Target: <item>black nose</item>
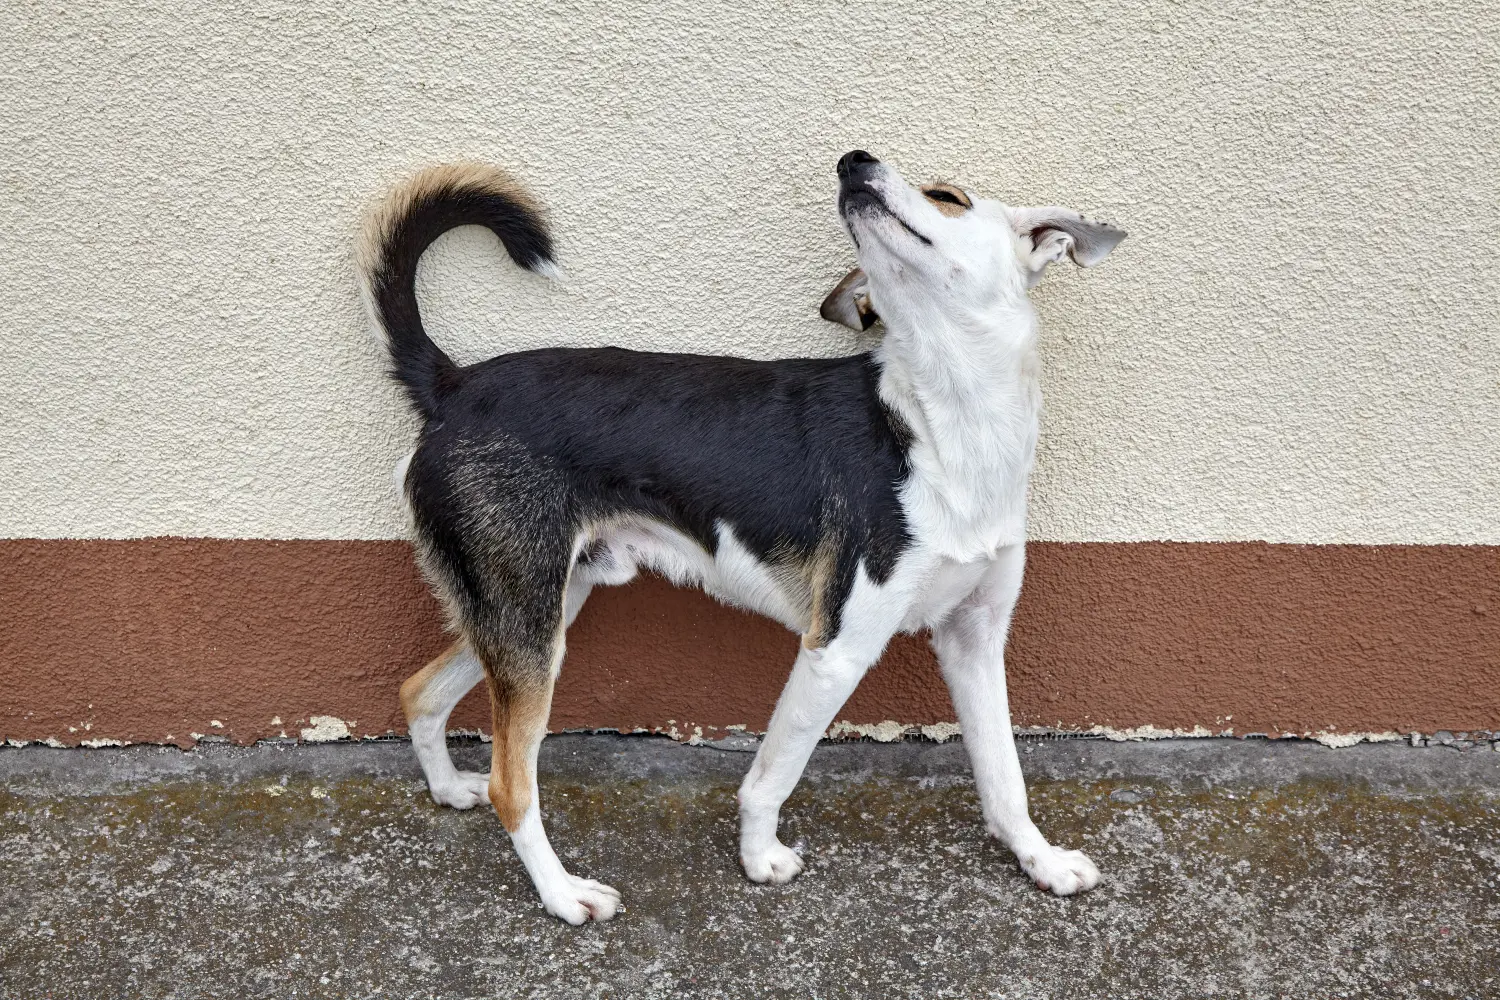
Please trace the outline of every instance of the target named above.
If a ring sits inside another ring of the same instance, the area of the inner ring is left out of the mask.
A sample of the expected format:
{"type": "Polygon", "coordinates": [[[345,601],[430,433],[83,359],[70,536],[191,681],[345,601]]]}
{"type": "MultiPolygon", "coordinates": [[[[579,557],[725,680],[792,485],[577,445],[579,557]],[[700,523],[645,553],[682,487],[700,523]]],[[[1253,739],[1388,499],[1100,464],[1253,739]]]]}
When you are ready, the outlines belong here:
{"type": "Polygon", "coordinates": [[[839,159],[836,170],[839,179],[847,179],[860,168],[872,164],[879,163],[878,159],[865,151],[856,149],[847,153],[839,159]]]}

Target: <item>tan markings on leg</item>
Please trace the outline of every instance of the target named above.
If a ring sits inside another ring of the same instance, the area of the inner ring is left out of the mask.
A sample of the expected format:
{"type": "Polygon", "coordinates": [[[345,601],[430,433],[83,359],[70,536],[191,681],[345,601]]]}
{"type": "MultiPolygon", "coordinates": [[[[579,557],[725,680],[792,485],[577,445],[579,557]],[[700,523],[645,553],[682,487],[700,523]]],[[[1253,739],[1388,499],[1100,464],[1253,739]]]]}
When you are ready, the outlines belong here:
{"type": "Polygon", "coordinates": [[[834,574],[835,551],[832,544],[822,544],[805,568],[811,595],[811,605],[808,629],[800,638],[803,649],[812,650],[824,647],[829,641],[829,590],[834,574]]]}
{"type": "Polygon", "coordinates": [[[531,803],[538,749],[546,730],[554,682],[551,676],[544,680],[529,678],[518,682],[491,672],[490,677],[493,722],[492,763],[489,786],[489,797],[503,826],[512,833],[518,828],[531,803]]]}
{"type": "Polygon", "coordinates": [[[431,705],[426,697],[429,687],[448,667],[454,659],[464,651],[466,641],[459,639],[421,669],[403,682],[400,689],[400,698],[403,711],[408,724],[418,717],[438,711],[440,707],[431,705]]]}

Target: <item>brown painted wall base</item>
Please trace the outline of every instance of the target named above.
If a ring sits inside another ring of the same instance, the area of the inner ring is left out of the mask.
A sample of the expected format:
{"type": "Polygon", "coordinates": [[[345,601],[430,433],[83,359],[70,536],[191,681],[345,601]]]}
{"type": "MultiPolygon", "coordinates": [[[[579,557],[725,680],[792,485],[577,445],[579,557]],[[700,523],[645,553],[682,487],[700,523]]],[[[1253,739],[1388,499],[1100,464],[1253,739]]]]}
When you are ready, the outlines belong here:
{"type": "MultiPolygon", "coordinates": [[[[1066,728],[1154,726],[1271,733],[1500,729],[1500,547],[1331,546],[1185,543],[1032,544],[1028,577],[1010,648],[1009,672],[1016,723],[1066,728]]],[[[396,687],[448,642],[404,542],[149,539],[124,541],[0,540],[0,738],[192,742],[195,732],[243,742],[297,732],[314,715],[337,716],[357,735],[403,732],[396,687]]],[[[550,725],[556,728],[764,727],[798,641],[778,626],[651,579],[624,588],[596,591],[573,630],[550,725]]],[[[922,724],[951,720],[952,711],[924,638],[903,637],[894,644],[840,715],[848,721],[922,724]]],[[[487,709],[476,692],[455,713],[456,728],[487,728],[487,709]]]]}

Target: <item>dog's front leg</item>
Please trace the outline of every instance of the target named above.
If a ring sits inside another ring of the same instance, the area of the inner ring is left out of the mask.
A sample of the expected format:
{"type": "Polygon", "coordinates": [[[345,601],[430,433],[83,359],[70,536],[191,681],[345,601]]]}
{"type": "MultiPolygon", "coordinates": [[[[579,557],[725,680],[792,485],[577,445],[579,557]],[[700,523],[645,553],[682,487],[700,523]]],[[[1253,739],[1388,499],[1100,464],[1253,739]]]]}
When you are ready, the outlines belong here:
{"type": "Polygon", "coordinates": [[[799,854],[782,844],[776,836],[780,807],[794,788],[814,748],[860,680],[878,658],[893,631],[888,627],[893,615],[874,616],[874,621],[852,621],[846,608],[843,632],[824,648],[801,649],[775,709],[764,740],[738,792],[741,860],[748,877],[755,882],[786,883],[802,871],[804,864],[799,854]]]}
{"type": "Polygon", "coordinates": [[[1043,889],[1063,896],[1094,888],[1100,877],[1097,868],[1083,852],[1058,849],[1048,843],[1028,814],[1025,786],[1012,733],[1004,669],[1004,648],[1014,605],[1019,596],[1024,568],[1024,545],[1015,545],[1001,551],[974,591],[933,630],[933,642],[961,724],[988,829],[1014,852],[1023,870],[1043,889]]]}

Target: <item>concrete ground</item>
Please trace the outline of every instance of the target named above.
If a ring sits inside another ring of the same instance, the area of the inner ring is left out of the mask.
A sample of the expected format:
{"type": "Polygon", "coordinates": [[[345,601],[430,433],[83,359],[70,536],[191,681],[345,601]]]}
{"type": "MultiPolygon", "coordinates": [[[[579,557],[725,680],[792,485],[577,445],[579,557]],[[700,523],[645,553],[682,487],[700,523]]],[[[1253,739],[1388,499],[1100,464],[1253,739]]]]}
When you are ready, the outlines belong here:
{"type": "MultiPolygon", "coordinates": [[[[784,839],[805,841],[809,870],[788,887],[752,886],[737,870],[733,793],[749,754],[649,738],[569,735],[548,739],[543,754],[543,803],[555,844],[572,870],[620,887],[627,907],[611,924],[570,928],[544,915],[492,812],[457,813],[431,804],[406,744],[58,750],[36,747],[0,749],[0,996],[9,997],[1153,997],[1500,997],[1500,752],[1371,744],[1340,750],[1294,742],[1025,740],[1034,815],[1054,842],[1088,850],[1106,876],[1096,892],[1062,900],[1037,891],[984,832],[961,743],[825,744],[783,816],[784,839]]],[[[469,742],[456,748],[462,765],[481,765],[488,748],[469,742]]]]}

